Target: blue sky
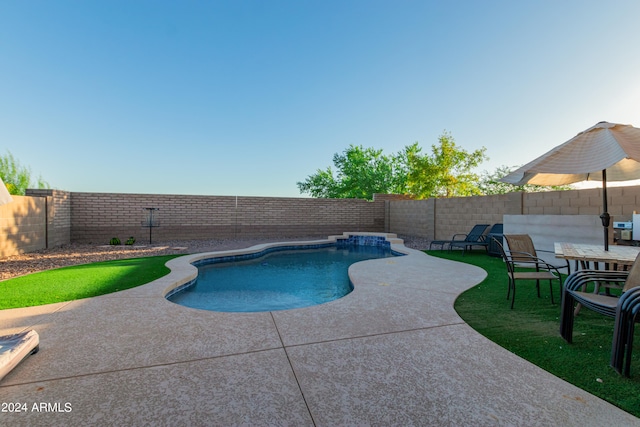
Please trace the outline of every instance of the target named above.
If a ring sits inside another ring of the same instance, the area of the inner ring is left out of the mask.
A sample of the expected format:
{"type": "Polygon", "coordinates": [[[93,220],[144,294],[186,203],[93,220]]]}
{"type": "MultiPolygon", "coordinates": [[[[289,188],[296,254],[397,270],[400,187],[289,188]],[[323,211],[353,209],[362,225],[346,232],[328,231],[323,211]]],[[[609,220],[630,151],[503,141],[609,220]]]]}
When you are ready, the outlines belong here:
{"type": "Polygon", "coordinates": [[[492,171],[501,165],[520,166],[602,120],[640,126],[640,31],[637,23],[640,1],[526,1],[270,1],[0,0],[0,155],[9,151],[24,165],[58,189],[70,191],[300,197],[295,183],[332,164],[332,156],[352,144],[374,147],[392,155],[417,140],[426,152],[445,129],[451,133],[459,146],[469,151],[485,146],[490,159],[478,169],[492,171]]]}

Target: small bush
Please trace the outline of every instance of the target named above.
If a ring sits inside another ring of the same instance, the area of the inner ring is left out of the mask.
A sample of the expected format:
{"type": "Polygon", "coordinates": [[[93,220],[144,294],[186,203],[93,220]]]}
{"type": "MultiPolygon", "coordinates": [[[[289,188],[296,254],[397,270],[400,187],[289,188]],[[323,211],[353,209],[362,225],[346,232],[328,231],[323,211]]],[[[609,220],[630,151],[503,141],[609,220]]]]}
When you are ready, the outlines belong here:
{"type": "Polygon", "coordinates": [[[135,243],[136,239],[132,236],[130,237],[126,240],[125,245],[133,245],[135,243]]]}
{"type": "Polygon", "coordinates": [[[121,243],[120,239],[116,237],[112,237],[109,243],[111,245],[120,245],[121,243]]]}

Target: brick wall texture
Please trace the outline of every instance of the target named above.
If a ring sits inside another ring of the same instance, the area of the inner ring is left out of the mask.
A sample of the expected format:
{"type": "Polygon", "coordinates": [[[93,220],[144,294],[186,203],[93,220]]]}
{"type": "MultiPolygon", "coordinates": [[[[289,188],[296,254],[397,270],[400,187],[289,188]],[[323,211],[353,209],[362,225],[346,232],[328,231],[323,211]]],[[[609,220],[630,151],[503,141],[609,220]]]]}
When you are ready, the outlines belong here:
{"type": "Polygon", "coordinates": [[[474,224],[489,224],[502,223],[503,214],[521,214],[521,204],[523,193],[510,193],[505,195],[497,195],[481,197],[471,197],[440,199],[435,199],[435,232],[432,239],[448,239],[457,233],[467,233],[474,224]]]}
{"type": "Polygon", "coordinates": [[[43,198],[37,198],[22,196],[13,196],[13,202],[0,206],[0,256],[4,257],[21,253],[35,251],[46,247],[46,200],[43,198]]]}
{"type": "Polygon", "coordinates": [[[423,200],[411,200],[389,201],[389,222],[388,227],[389,231],[397,234],[418,236],[426,238],[433,236],[435,228],[434,217],[435,219],[435,199],[427,199],[423,200]]]}
{"type": "MultiPolygon", "coordinates": [[[[502,215],[587,215],[600,214],[602,210],[602,189],[585,189],[556,192],[532,193],[513,193],[502,195],[441,199],[411,200],[393,195],[376,195],[373,202],[355,199],[328,199],[134,194],[65,192],[57,190],[28,190],[26,197],[14,196],[14,202],[0,207],[0,257],[62,245],[71,242],[105,244],[114,236],[124,240],[133,235],[140,243],[149,240],[149,228],[144,227],[148,212],[145,208],[158,208],[153,214],[160,225],[152,230],[153,241],[223,238],[323,236],[350,231],[388,232],[434,239],[448,239],[457,233],[466,233],[476,223],[492,224],[502,222],[502,215]]],[[[615,221],[630,221],[634,211],[640,211],[640,186],[609,188],[609,211],[615,221]]]]}
{"type": "MultiPolygon", "coordinates": [[[[455,234],[468,232],[474,224],[489,224],[502,223],[502,215],[600,215],[603,206],[602,189],[588,189],[534,193],[512,193],[501,195],[420,200],[390,201],[388,231],[404,235],[413,235],[432,239],[449,239],[455,234]]],[[[631,221],[634,210],[640,212],[640,186],[608,187],[608,210],[614,221],[631,221]]]]}
{"type": "Polygon", "coordinates": [[[147,221],[149,211],[144,208],[156,208],[153,219],[159,223],[152,231],[153,241],[188,239],[318,236],[340,233],[344,231],[384,231],[385,201],[369,201],[354,199],[328,199],[168,195],[81,193],[73,193],[71,199],[71,214],[72,220],[71,241],[96,243],[107,242],[114,236],[124,240],[130,236],[140,240],[149,239],[149,228],[143,226],[147,221]]]}
{"type": "Polygon", "coordinates": [[[47,210],[47,217],[46,238],[45,247],[55,247],[70,243],[71,221],[71,208],[70,197],[71,193],[63,191],[53,190],[28,190],[27,194],[32,197],[37,198],[44,199],[47,210]]]}

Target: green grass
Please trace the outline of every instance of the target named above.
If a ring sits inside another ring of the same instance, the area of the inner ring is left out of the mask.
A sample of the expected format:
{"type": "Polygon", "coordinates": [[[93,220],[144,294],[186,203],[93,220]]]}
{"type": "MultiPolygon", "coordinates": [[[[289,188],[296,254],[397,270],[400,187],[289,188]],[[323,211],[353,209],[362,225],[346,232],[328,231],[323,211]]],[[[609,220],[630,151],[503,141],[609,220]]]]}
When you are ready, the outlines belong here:
{"type": "Polygon", "coordinates": [[[67,267],[40,272],[0,282],[0,309],[26,307],[67,301],[102,295],[135,287],[152,281],[169,273],[165,263],[178,255],[137,258],[102,262],[67,267]]]}
{"type": "Polygon", "coordinates": [[[624,378],[609,366],[614,322],[613,318],[600,315],[587,309],[582,309],[574,321],[573,344],[567,344],[559,334],[560,310],[560,297],[557,281],[554,286],[555,306],[550,301],[548,282],[541,282],[541,298],[536,297],[535,282],[518,282],[514,309],[510,310],[510,301],[506,299],[508,283],[505,266],[501,258],[488,257],[484,251],[467,252],[463,257],[461,251],[425,251],[431,255],[476,265],[487,271],[488,275],[483,282],[460,295],[455,304],[456,311],[471,327],[494,342],[547,371],[607,401],[636,416],[640,415],[640,338],[635,339],[630,378],[624,378]]]}

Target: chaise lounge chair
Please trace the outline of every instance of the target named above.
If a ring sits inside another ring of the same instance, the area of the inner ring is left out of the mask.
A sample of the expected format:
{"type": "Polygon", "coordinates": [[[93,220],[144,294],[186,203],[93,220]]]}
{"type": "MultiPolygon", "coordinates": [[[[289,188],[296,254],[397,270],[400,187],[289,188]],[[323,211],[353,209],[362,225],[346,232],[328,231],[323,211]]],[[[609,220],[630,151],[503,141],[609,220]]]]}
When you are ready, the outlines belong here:
{"type": "Polygon", "coordinates": [[[33,330],[30,330],[11,335],[0,336],[0,380],[5,376],[24,359],[29,355],[37,353],[39,348],[39,335],[33,330]]]}
{"type": "Polygon", "coordinates": [[[482,246],[486,248],[488,244],[484,235],[485,231],[489,226],[489,224],[480,224],[474,226],[468,234],[455,234],[451,240],[435,240],[430,243],[429,249],[432,249],[433,244],[440,245],[442,250],[448,244],[450,250],[456,247],[463,249],[463,254],[466,249],[471,249],[472,246],[482,246]]]}

